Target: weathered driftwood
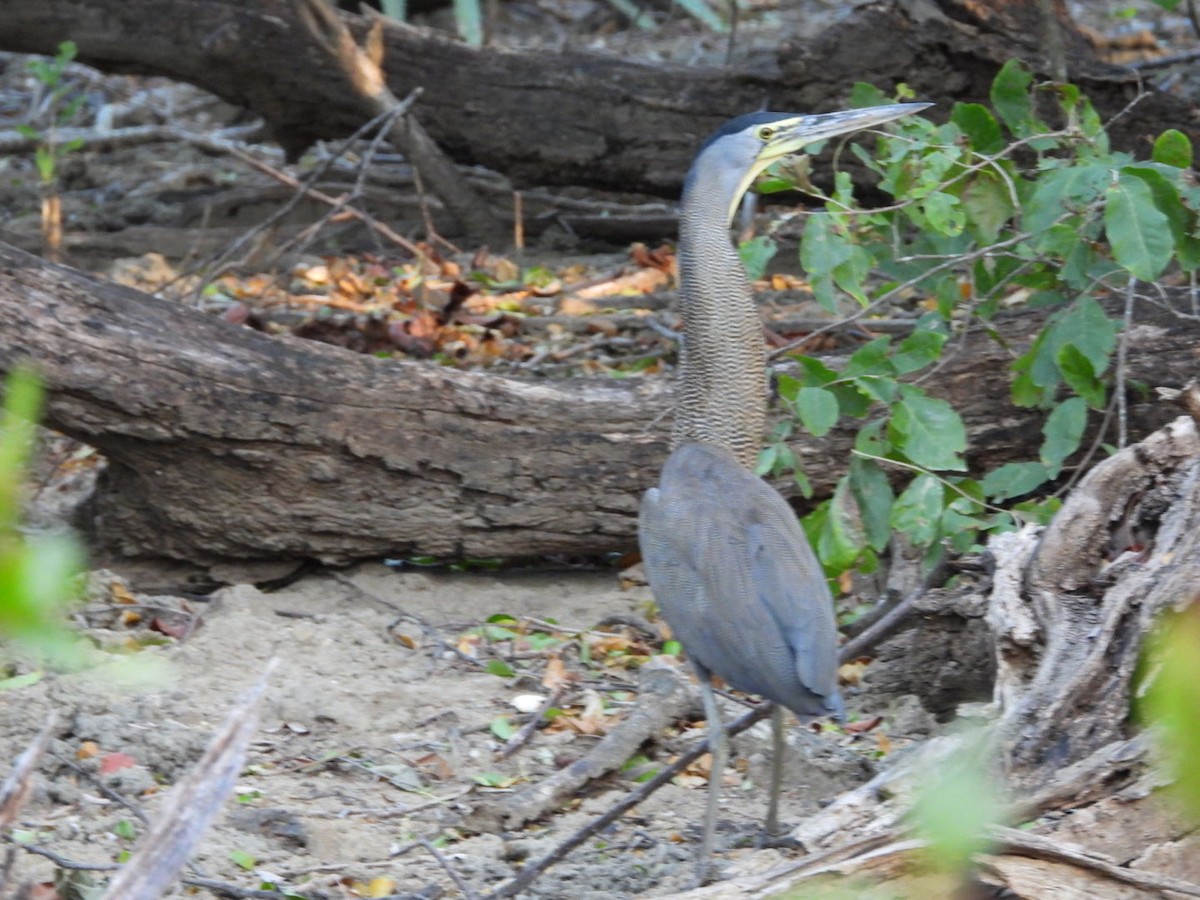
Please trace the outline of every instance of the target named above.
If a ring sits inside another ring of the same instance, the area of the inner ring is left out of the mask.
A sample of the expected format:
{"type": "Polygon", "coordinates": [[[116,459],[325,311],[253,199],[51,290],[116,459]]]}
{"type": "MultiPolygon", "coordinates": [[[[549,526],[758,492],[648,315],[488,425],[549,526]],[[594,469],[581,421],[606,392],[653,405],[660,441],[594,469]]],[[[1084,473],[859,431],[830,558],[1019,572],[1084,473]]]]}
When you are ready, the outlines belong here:
{"type": "Polygon", "coordinates": [[[680,669],[664,664],[645,666],[640,672],[638,705],[582,758],[562,768],[555,774],[494,802],[478,804],[466,823],[468,828],[490,832],[521,830],[524,825],[560,808],[592,781],[614,772],[627,762],[643,744],[658,737],[672,724],[693,710],[700,710],[699,697],[693,682],[680,669]]]}
{"type": "Polygon", "coordinates": [[[1015,783],[1026,789],[1041,787],[1059,769],[1120,738],[1127,727],[1131,681],[1146,632],[1162,612],[1200,599],[1200,438],[1194,418],[1183,417],[1105,461],[1086,475],[1036,542],[1029,531],[1013,536],[999,566],[988,619],[998,647],[996,697],[1003,712],[999,724],[1003,758],[1015,783]]]}
{"type": "MultiPolygon", "coordinates": [[[[559,553],[593,554],[633,547],[639,496],[655,479],[666,453],[671,395],[669,379],[526,381],[417,363],[378,360],[316,343],[271,337],[44,261],[0,243],[0,372],[26,360],[38,366],[49,388],[48,423],[101,449],[109,460],[94,505],[92,523],[99,545],[116,554],[201,561],[311,558],[331,562],[395,555],[518,557],[559,553]]],[[[1037,455],[1041,414],[1007,403],[1010,354],[1037,332],[1042,313],[1025,313],[1004,323],[1007,348],[976,332],[941,368],[934,390],[964,412],[975,454],[988,465],[1037,455]]],[[[1163,313],[1132,331],[1129,376],[1148,384],[1181,385],[1194,370],[1192,326],[1163,313]]],[[[793,447],[818,491],[827,491],[841,474],[854,436],[849,427],[793,447]]],[[[1143,433],[1165,420],[1162,405],[1130,397],[1130,428],[1143,433]]]]}
{"type": "MultiPolygon", "coordinates": [[[[1106,119],[1123,109],[1136,91],[1136,73],[1100,64],[1067,18],[1062,0],[888,0],[857,6],[810,42],[784,36],[769,51],[754,50],[731,68],[639,62],[620,56],[573,50],[479,51],[451,38],[391,22],[385,28],[383,63],[391,91],[401,98],[418,86],[426,91],[413,111],[434,138],[457,162],[486,165],[522,184],[571,184],[675,196],[699,140],[724,119],[770,102],[774,108],[821,111],[844,106],[852,84],[864,80],[889,91],[898,80],[908,82],[922,100],[937,101],[943,114],[953,101],[984,99],[997,68],[1014,55],[1030,60],[1042,74],[1053,73],[1062,58],[1106,119]],[[1041,9],[1053,8],[1059,28],[1046,27],[1041,9]]],[[[325,55],[307,36],[291,4],[267,0],[8,0],[0,6],[0,50],[52,54],[65,38],[78,44],[80,59],[105,70],[160,75],[191,83],[261,115],[278,141],[294,157],[316,139],[343,137],[363,125],[364,115],[344,79],[331,71],[325,55]]],[[[1117,145],[1143,151],[1147,140],[1166,127],[1185,129],[1195,143],[1200,136],[1185,99],[1154,93],[1112,125],[1117,145]]],[[[343,14],[360,42],[370,20],[343,14]]]]}

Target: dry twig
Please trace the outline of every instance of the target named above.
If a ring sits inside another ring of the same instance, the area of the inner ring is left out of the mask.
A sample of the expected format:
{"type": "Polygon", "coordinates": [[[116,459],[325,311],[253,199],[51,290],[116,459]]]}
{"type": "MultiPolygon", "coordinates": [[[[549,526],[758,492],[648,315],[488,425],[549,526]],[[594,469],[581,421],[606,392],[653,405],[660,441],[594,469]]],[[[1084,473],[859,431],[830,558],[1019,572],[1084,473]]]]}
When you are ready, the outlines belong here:
{"type": "Polygon", "coordinates": [[[221,806],[242,767],[246,750],[257,726],[257,707],[266,689],[267,681],[279,662],[273,658],[268,663],[258,681],[231,711],[201,759],[189,774],[171,790],[158,817],[155,827],[145,835],[134,855],[110,884],[103,900],[154,900],[162,896],[169,882],[174,879],[221,806]]]}

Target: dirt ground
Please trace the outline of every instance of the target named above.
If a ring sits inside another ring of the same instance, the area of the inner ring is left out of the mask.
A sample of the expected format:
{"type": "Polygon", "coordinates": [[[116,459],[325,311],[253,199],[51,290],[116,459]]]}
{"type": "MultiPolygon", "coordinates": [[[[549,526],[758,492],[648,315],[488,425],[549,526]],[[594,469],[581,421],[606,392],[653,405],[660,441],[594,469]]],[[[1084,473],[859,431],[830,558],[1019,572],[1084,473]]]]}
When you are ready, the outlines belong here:
{"type": "MultiPolygon", "coordinates": [[[[56,738],[18,827],[29,842],[77,862],[112,862],[144,829],[138,813],[153,816],[166,788],[187,773],[236,696],[253,683],[272,655],[281,661],[263,704],[260,728],[236,793],[192,860],[193,873],[249,889],[267,879],[311,897],[370,896],[372,879],[389,896],[457,895],[452,879],[426,849],[396,852],[419,838],[436,842],[459,877],[481,894],[511,876],[525,859],[538,857],[635,786],[628,776],[604,779],[563,812],[516,834],[475,834],[463,827],[466,815],[582,756],[634,701],[635,671],[580,659],[580,641],[602,655],[604,637],[587,633],[606,616],[641,616],[647,608],[645,588],[622,590],[612,572],[462,573],[398,571],[381,564],[365,564],[341,573],[318,573],[268,594],[246,584],[222,589],[205,601],[137,595],[139,605],[193,609],[190,638],[142,648],[140,654],[166,663],[155,684],[120,690],[103,671],[45,676],[39,683],[4,693],[0,758],[13,760],[53,710],[61,717],[56,738]],[[522,695],[546,696],[542,678],[552,656],[579,678],[563,697],[567,728],[543,730],[505,761],[495,755],[502,742],[491,729],[499,718],[518,726],[527,718],[514,707],[522,695]],[[550,652],[513,651],[511,643],[482,644],[475,633],[496,614],[507,614],[542,634],[551,618],[561,624],[563,642],[550,652]],[[507,679],[483,670],[485,660],[506,655],[530,674],[507,679]]],[[[700,769],[668,787],[539,879],[529,896],[615,897],[669,892],[690,886],[692,853],[707,789],[700,769]]],[[[865,737],[839,732],[807,736],[806,765],[791,759],[783,817],[789,823],[871,774],[884,732],[881,728],[865,737]]],[[[735,742],[740,761],[726,775],[720,819],[722,843],[750,844],[763,816],[768,732],[764,724],[735,742]]],[[[88,628],[89,639],[109,648],[148,640],[153,613],[122,627],[138,609],[108,573],[95,574],[86,619],[110,625],[88,628]]],[[[55,865],[49,858],[22,852],[17,856],[14,882],[53,882],[55,865]]],[[[689,728],[663,735],[646,749],[646,765],[662,761],[704,732],[689,728]]],[[[778,852],[743,846],[719,857],[730,872],[778,861],[778,852]]]]}
{"type": "MultiPolygon", "coordinates": [[[[52,711],[60,716],[53,743],[16,828],[27,848],[12,854],[9,884],[53,882],[64,861],[111,864],[132,848],[169,787],[193,766],[231,704],[274,656],[281,660],[261,709],[261,724],[235,794],[193,858],[187,874],[227,883],[229,893],[181,887],[175,896],[255,896],[254,890],[271,883],[309,898],[462,896],[459,878],[476,894],[491,890],[613,804],[646,772],[702,737],[702,729],[678,725],[647,744],[632,770],[597,782],[568,807],[514,834],[476,833],[469,828],[470,814],[581,758],[636,701],[636,665],[662,650],[661,642],[625,625],[606,638],[596,626],[607,617],[649,618],[647,589],[621,580],[615,568],[456,572],[395,567],[377,561],[340,572],[316,572],[269,592],[242,583],[201,597],[126,589],[117,574],[94,573],[87,605],[75,618],[88,642],[165,664],[153,683],[118,689],[105,669],[46,675],[34,683],[0,692],[0,768],[16,758],[52,711]],[[560,717],[505,759],[496,752],[548,692],[560,665],[566,677],[560,717]],[[496,659],[516,670],[512,678],[487,670],[496,659]],[[442,861],[413,842],[423,838],[440,851],[442,861]]],[[[157,251],[177,265],[233,237],[290,194],[231,162],[178,141],[68,157],[63,165],[68,259],[106,271],[114,261],[157,251]]],[[[670,785],[542,876],[527,896],[589,898],[663,894],[688,888],[708,779],[702,765],[670,785]]],[[[870,672],[861,688],[846,685],[852,730],[793,728],[782,819],[793,824],[830,799],[863,781],[906,746],[942,729],[916,698],[871,689],[870,672]]],[[[761,725],[735,741],[736,760],[723,777],[719,863],[724,876],[764,869],[787,854],[752,847],[763,814],[769,730],[761,725]]],[[[139,116],[216,128],[232,122],[235,113],[192,89],[153,80],[96,77],[97,103],[138,100],[139,116]]],[[[28,157],[0,158],[0,202],[5,238],[31,248],[37,244],[37,195],[28,157]]],[[[20,59],[7,56],[0,66],[0,127],[20,119],[31,97],[20,59]]],[[[695,45],[695,29],[685,23],[651,50],[637,31],[602,44],[669,58],[695,45]]],[[[95,897],[102,872],[75,874],[57,897],[95,897]]],[[[70,511],[51,485],[41,491],[41,526],[70,511]]],[[[33,662],[0,648],[1,677],[28,675],[33,662]]],[[[412,199],[374,209],[381,218],[416,214],[412,199]]],[[[565,260],[555,252],[535,260],[555,267],[565,260]]],[[[725,699],[731,717],[740,704],[725,699]]]]}

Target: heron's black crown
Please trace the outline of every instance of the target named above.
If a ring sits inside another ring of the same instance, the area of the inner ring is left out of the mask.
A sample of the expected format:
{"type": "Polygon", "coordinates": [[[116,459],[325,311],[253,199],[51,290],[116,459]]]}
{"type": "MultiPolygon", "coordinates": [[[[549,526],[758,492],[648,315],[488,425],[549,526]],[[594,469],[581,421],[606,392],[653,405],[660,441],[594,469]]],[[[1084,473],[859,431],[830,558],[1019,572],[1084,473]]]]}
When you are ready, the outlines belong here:
{"type": "Polygon", "coordinates": [[[729,120],[707,138],[698,152],[702,153],[710,145],[721,138],[729,135],[738,133],[755,126],[795,118],[797,114],[771,111],[760,111],[741,115],[729,120]]]}

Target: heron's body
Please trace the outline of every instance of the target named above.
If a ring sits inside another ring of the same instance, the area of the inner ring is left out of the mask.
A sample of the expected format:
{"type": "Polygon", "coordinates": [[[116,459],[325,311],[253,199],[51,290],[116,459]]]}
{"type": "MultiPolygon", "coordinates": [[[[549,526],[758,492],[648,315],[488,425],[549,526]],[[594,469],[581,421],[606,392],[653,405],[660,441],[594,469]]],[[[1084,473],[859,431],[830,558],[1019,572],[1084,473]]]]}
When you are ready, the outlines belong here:
{"type": "MultiPolygon", "coordinates": [[[[841,699],[836,687],[837,637],[831,596],[820,566],[786,500],[753,472],[765,429],[767,408],[767,370],[761,325],[748,280],[729,236],[729,220],[754,177],[771,163],[811,142],[894,119],[923,107],[915,103],[815,116],[757,113],[733,119],[706,141],[687,176],[681,205],[678,255],[680,300],[685,329],[681,351],[672,450],[657,487],[645,493],[639,520],[639,539],[648,579],[660,608],[701,679],[714,762],[700,860],[703,873],[715,825],[717,791],[726,757],[724,734],[710,681],[714,674],[741,691],[755,693],[802,716],[841,714],[841,699]]],[[[782,744],[782,719],[776,712],[769,831],[775,828],[782,744]]]]}
{"type": "Polygon", "coordinates": [[[836,634],[832,601],[820,566],[787,502],[767,483],[741,466],[727,449],[708,443],[687,443],[672,453],[663,471],[660,488],[648,491],[642,506],[640,525],[644,563],[664,616],[703,679],[713,672],[741,691],[758,694],[802,716],[840,714],[841,702],[836,686],[836,634]]]}

